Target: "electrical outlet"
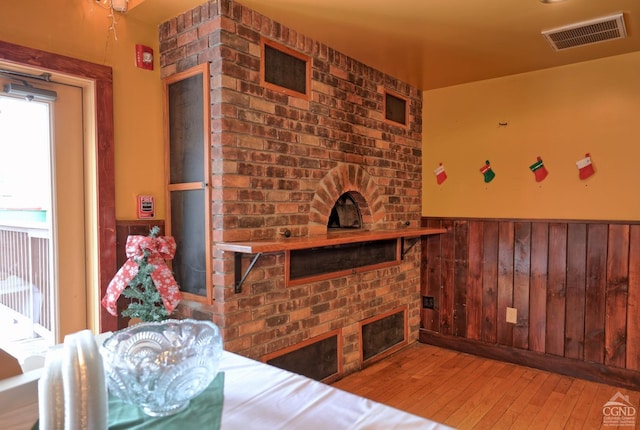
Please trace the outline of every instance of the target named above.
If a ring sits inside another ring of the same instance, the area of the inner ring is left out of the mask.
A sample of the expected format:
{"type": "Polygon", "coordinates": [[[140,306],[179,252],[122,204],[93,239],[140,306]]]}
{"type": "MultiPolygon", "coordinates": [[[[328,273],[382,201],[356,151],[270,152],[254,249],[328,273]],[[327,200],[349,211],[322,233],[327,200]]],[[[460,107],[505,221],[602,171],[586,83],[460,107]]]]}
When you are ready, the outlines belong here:
{"type": "Polygon", "coordinates": [[[426,309],[434,309],[435,307],[435,302],[434,297],[430,296],[423,296],[422,298],[423,304],[423,308],[426,309]]]}
{"type": "Polygon", "coordinates": [[[506,322],[516,324],[517,322],[517,308],[507,307],[506,310],[506,322]]]}

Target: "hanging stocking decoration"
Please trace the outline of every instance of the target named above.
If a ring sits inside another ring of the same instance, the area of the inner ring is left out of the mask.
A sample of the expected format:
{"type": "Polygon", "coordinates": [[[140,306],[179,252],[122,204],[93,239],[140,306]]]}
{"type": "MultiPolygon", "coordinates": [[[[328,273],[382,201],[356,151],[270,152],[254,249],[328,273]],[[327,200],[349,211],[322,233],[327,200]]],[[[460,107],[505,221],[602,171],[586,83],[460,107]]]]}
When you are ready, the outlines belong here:
{"type": "Polygon", "coordinates": [[[439,165],[434,171],[435,177],[436,175],[437,184],[440,185],[447,179],[447,175],[441,162],[439,165]]]}
{"type": "Polygon", "coordinates": [[[545,179],[548,174],[548,172],[540,156],[538,156],[536,162],[530,166],[529,165],[530,170],[534,173],[536,182],[540,182],[545,179]]]}
{"type": "Polygon", "coordinates": [[[582,180],[586,179],[595,173],[589,153],[586,153],[584,158],[578,161],[576,165],[579,170],[579,178],[582,180]]]}
{"type": "Polygon", "coordinates": [[[484,176],[484,182],[487,183],[491,182],[494,178],[495,174],[491,168],[489,160],[486,160],[485,165],[480,170],[480,171],[484,176]]]}

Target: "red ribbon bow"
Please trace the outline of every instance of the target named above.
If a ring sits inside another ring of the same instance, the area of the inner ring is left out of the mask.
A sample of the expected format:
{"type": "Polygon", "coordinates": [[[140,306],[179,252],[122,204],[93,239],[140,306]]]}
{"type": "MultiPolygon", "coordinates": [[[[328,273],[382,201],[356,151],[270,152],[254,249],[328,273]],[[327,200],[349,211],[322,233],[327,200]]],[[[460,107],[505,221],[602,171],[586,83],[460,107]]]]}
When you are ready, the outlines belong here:
{"type": "Polygon", "coordinates": [[[166,260],[173,259],[176,249],[175,239],[170,236],[153,237],[145,236],[128,236],[126,246],[126,254],[128,259],[108,285],[106,293],[102,300],[102,304],[110,314],[117,316],[117,301],[122,292],[138,272],[139,268],[137,261],[144,257],[144,250],[148,251],[147,262],[156,268],[150,273],[155,286],[162,298],[163,304],[170,314],[181,300],[181,293],[171,271],[166,264],[166,260]]]}

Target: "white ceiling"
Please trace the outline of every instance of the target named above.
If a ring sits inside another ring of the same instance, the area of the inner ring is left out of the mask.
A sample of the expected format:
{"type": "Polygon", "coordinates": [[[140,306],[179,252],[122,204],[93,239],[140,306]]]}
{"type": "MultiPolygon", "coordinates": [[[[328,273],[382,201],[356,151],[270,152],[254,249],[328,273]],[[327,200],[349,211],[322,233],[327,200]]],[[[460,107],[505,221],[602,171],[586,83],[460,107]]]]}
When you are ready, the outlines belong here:
{"type": "MultiPolygon", "coordinates": [[[[273,0],[237,0],[242,4],[284,25],[366,64],[426,90],[558,66],[640,50],[640,0],[566,0],[561,2],[545,4],[536,0],[273,0]],[[613,14],[623,12],[628,38],[573,48],[559,52],[554,51],[543,37],[541,31],[613,14]]],[[[193,6],[194,1],[143,0],[149,4],[182,4],[186,10],[193,6]]]]}

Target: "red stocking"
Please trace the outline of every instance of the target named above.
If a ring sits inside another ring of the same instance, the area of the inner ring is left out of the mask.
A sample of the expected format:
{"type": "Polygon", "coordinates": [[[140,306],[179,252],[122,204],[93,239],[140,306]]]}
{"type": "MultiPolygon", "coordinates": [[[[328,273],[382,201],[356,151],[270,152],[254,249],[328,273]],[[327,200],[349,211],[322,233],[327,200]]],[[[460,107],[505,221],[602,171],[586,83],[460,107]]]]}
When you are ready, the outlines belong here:
{"type": "Polygon", "coordinates": [[[437,183],[439,185],[440,185],[447,179],[447,175],[442,164],[443,163],[440,163],[439,167],[434,170],[434,173],[436,177],[437,183]]]}
{"type": "Polygon", "coordinates": [[[548,174],[548,172],[542,161],[541,157],[537,156],[537,162],[533,164],[530,166],[530,170],[534,173],[535,176],[536,182],[540,182],[545,179],[548,174]]]}
{"type": "Polygon", "coordinates": [[[579,170],[579,178],[583,180],[586,179],[595,173],[591,159],[589,153],[587,153],[584,158],[578,161],[576,165],[579,170]]]}

